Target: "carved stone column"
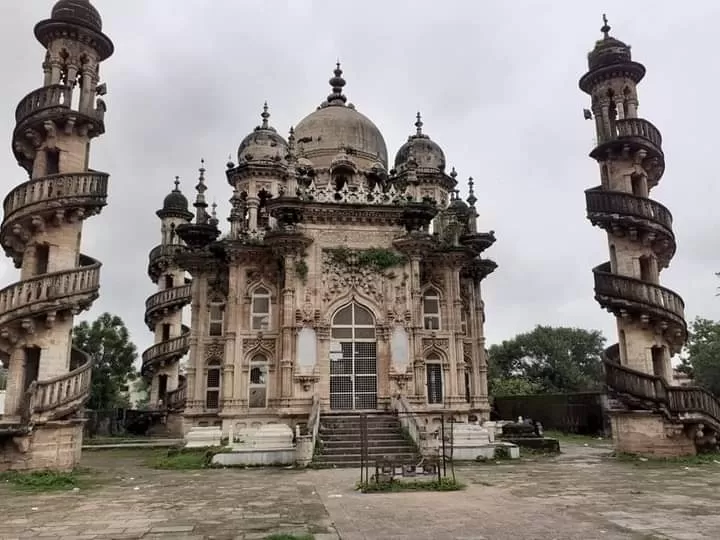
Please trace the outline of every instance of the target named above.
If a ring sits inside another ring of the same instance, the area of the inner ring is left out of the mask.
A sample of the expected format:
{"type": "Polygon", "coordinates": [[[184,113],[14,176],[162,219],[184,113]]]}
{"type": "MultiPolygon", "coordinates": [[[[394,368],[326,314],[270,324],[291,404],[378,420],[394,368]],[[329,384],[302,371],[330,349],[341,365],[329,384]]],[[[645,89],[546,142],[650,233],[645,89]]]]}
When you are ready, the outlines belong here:
{"type": "Polygon", "coordinates": [[[321,408],[327,411],[330,407],[330,326],[326,325],[322,324],[315,327],[318,343],[318,364],[316,368],[319,372],[319,379],[316,388],[321,400],[321,408]]]}
{"type": "Polygon", "coordinates": [[[9,416],[20,415],[22,412],[24,389],[25,388],[24,379],[26,360],[24,350],[19,347],[14,349],[13,353],[9,360],[9,365],[7,377],[7,391],[5,399],[5,406],[4,415],[9,416]]]}
{"type": "Polygon", "coordinates": [[[376,325],[377,353],[377,366],[376,366],[378,381],[378,398],[389,398],[391,395],[390,374],[391,364],[391,355],[389,339],[390,331],[388,325],[376,325]]]}
{"type": "MultiPolygon", "coordinates": [[[[281,370],[281,390],[280,397],[285,401],[289,400],[293,395],[294,390],[292,377],[293,363],[293,334],[295,303],[295,286],[294,257],[290,254],[286,253],[283,258],[284,260],[284,287],[282,291],[283,302],[281,322],[282,335],[280,368],[281,370]]],[[[290,403],[284,403],[285,407],[290,403]]]]}

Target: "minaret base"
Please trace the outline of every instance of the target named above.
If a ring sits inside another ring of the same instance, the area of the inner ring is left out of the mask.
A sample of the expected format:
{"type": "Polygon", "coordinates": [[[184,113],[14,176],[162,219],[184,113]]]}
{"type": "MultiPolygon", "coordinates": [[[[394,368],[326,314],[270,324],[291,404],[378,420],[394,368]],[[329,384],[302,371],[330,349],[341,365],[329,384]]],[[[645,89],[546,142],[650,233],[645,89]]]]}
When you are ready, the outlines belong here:
{"type": "Polygon", "coordinates": [[[610,413],[615,453],[633,454],[664,458],[696,455],[697,451],[694,441],[689,431],[683,424],[673,423],[662,415],[646,411],[611,411],[610,413]]]}
{"type": "Polygon", "coordinates": [[[84,418],[50,422],[40,425],[36,425],[29,434],[0,437],[0,472],[13,470],[18,471],[43,470],[64,471],[69,472],[76,468],[80,462],[83,437],[84,418]]]}

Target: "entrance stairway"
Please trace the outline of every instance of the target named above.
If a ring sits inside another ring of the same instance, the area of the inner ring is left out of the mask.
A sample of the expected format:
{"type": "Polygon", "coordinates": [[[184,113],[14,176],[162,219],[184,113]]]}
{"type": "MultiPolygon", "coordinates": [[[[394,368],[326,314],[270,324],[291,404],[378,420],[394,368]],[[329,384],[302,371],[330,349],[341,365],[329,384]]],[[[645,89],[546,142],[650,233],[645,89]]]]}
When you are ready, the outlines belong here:
{"type": "MultiPolygon", "coordinates": [[[[312,463],[319,467],[361,467],[361,415],[357,413],[347,413],[326,413],[321,416],[318,438],[318,448],[312,463]]],[[[369,463],[373,466],[376,460],[384,458],[409,460],[419,459],[419,454],[415,445],[403,431],[399,420],[394,413],[368,413],[367,418],[367,443],[369,463]]]]}

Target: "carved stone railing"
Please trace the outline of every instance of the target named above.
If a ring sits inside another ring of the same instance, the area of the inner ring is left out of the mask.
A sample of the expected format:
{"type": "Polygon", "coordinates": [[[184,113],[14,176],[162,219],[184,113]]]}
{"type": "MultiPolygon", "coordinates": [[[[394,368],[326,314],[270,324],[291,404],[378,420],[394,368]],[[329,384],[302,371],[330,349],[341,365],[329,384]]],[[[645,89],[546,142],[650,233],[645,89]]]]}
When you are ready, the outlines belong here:
{"type": "Polygon", "coordinates": [[[77,295],[93,294],[97,292],[99,285],[101,263],[83,255],[85,262],[92,262],[78,268],[55,272],[18,282],[0,290],[0,324],[8,323],[13,317],[13,312],[21,309],[31,312],[34,304],[45,302],[52,302],[65,298],[77,295]]]}
{"type": "Polygon", "coordinates": [[[663,205],[650,199],[620,192],[605,190],[601,188],[593,188],[585,192],[586,198],[587,211],[591,221],[594,214],[617,214],[623,216],[630,216],[654,222],[665,228],[672,236],[672,213],[663,205]]]}
{"type": "Polygon", "coordinates": [[[638,406],[638,401],[645,402],[658,409],[677,421],[692,422],[705,422],[713,425],[714,429],[720,429],[720,401],[712,394],[703,388],[688,386],[671,386],[661,377],[634,370],[616,363],[607,358],[604,363],[607,386],[614,392],[635,398],[634,406],[638,406]]]}
{"type": "Polygon", "coordinates": [[[178,411],[184,409],[186,401],[187,395],[187,388],[186,384],[184,384],[174,390],[167,392],[166,397],[166,401],[167,409],[173,411],[178,411]]]}
{"type": "Polygon", "coordinates": [[[64,206],[64,199],[71,199],[71,206],[75,207],[89,205],[101,206],[106,203],[109,174],[99,172],[85,172],[83,173],[59,174],[51,175],[29,181],[19,185],[8,194],[3,203],[4,213],[3,225],[14,219],[17,212],[35,212],[43,208],[37,208],[40,204],[53,203],[53,208],[47,208],[54,211],[57,206],[64,206]]]}
{"type": "Polygon", "coordinates": [[[613,298],[630,303],[642,304],[651,308],[667,313],[675,322],[685,326],[684,303],[681,297],[670,289],[634,278],[611,273],[608,262],[594,269],[595,291],[597,297],[613,298]]]}
{"type": "Polygon", "coordinates": [[[394,205],[408,202],[408,193],[404,190],[398,190],[393,184],[385,191],[377,183],[372,190],[363,182],[359,186],[351,188],[346,184],[340,190],[336,189],[335,185],[331,182],[321,187],[316,186],[314,180],[306,187],[300,187],[297,194],[301,200],[324,203],[375,205],[394,205]]]}
{"type": "Polygon", "coordinates": [[[161,244],[151,250],[148,257],[148,274],[155,283],[166,265],[171,264],[177,253],[188,250],[184,244],[161,244]]]}
{"type": "Polygon", "coordinates": [[[660,152],[662,151],[662,137],[659,130],[649,121],[641,118],[627,118],[614,121],[615,130],[607,139],[600,139],[600,144],[615,140],[629,138],[638,138],[646,140],[660,152]]]}
{"type": "Polygon", "coordinates": [[[189,328],[183,325],[183,335],[155,344],[142,353],[143,371],[152,365],[163,360],[168,360],[174,358],[178,358],[187,353],[189,346],[189,328]]]}
{"type": "Polygon", "coordinates": [[[57,377],[37,382],[31,407],[33,414],[51,412],[71,404],[76,404],[75,410],[80,407],[81,403],[89,397],[91,384],[92,363],[88,358],[83,365],[67,373],[57,377]]]}
{"type": "Polygon", "coordinates": [[[320,423],[320,417],[321,411],[319,394],[313,395],[311,410],[308,421],[308,432],[311,437],[312,448],[314,449],[316,444],[320,423]]]}
{"type": "Polygon", "coordinates": [[[149,297],[146,301],[145,321],[150,324],[153,316],[158,312],[174,305],[182,304],[183,305],[189,303],[191,299],[191,285],[187,284],[179,287],[175,287],[158,292],[149,297]]]}
{"type": "Polygon", "coordinates": [[[15,112],[16,122],[19,124],[30,116],[42,110],[50,108],[62,107],[70,109],[71,103],[72,89],[66,85],[56,84],[42,87],[32,92],[22,99],[18,105],[15,112]]]}
{"type": "Polygon", "coordinates": [[[429,443],[424,429],[420,424],[412,408],[406,398],[400,394],[391,397],[391,408],[397,415],[402,428],[407,432],[423,455],[427,455],[429,451],[428,444],[429,443]]]}

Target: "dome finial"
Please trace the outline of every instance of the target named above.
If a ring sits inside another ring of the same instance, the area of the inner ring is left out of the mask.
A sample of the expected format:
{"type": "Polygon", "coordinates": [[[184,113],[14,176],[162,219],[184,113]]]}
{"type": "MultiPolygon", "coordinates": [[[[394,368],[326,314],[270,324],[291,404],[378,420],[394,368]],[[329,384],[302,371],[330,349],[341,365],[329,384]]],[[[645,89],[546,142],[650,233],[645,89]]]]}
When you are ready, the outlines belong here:
{"type": "Polygon", "coordinates": [[[197,209],[196,218],[197,223],[202,224],[207,223],[208,216],[206,211],[207,205],[204,194],[207,189],[204,174],[206,170],[204,167],[204,159],[201,159],[201,166],[199,169],[199,173],[198,183],[196,186],[197,195],[196,196],[196,200],[193,206],[197,209]]]}
{"type": "Polygon", "coordinates": [[[173,191],[176,192],[180,192],[179,186],[180,182],[180,177],[178,176],[176,176],[174,182],[175,187],[173,191]]]}
{"type": "Polygon", "coordinates": [[[270,116],[270,114],[268,111],[268,104],[266,100],[263,107],[263,111],[261,115],[262,121],[262,129],[268,129],[269,125],[268,121],[270,116]]]}
{"type": "Polygon", "coordinates": [[[417,130],[417,135],[420,136],[424,133],[422,133],[422,129],[423,123],[421,118],[421,114],[418,110],[416,117],[416,121],[415,125],[417,130]]]}
{"type": "Polygon", "coordinates": [[[334,76],[328,81],[332,88],[332,93],[328,96],[327,101],[330,104],[336,102],[343,104],[347,103],[347,97],[341,92],[346,84],[345,80],[342,76],[343,73],[339,59],[336,63],[336,68],[334,71],[334,76]]]}
{"type": "Polygon", "coordinates": [[[608,20],[606,14],[603,14],[603,22],[605,24],[601,27],[601,31],[604,35],[604,39],[608,39],[611,28],[608,23],[608,20]]]}
{"type": "Polygon", "coordinates": [[[469,177],[468,181],[468,185],[469,195],[467,199],[467,203],[472,207],[474,207],[475,203],[477,202],[477,198],[475,197],[474,190],[474,182],[473,177],[469,177]]]}

